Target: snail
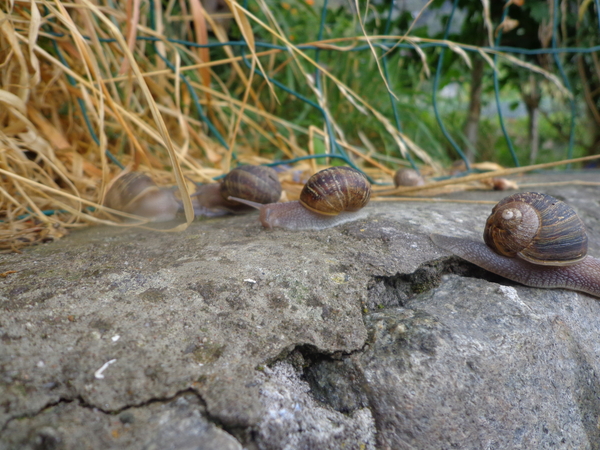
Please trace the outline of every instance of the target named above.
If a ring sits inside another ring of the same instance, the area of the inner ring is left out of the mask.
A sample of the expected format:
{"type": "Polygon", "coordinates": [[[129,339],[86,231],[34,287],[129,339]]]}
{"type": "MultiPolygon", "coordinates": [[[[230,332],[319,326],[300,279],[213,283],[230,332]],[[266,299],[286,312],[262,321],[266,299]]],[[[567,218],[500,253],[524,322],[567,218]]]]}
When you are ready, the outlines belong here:
{"type": "Polygon", "coordinates": [[[468,261],[496,274],[528,286],[543,288],[564,288],[584,292],[600,298],[600,260],[587,255],[587,237],[584,225],[573,209],[562,201],[548,195],[532,192],[511,195],[496,205],[487,221],[484,236],[484,243],[453,237],[434,234],[430,237],[436,245],[468,261]]]}
{"type": "Polygon", "coordinates": [[[262,205],[258,203],[233,197],[228,198],[255,208],[260,211],[259,219],[264,227],[269,229],[277,227],[295,230],[318,230],[331,227],[363,217],[359,210],[369,202],[371,190],[370,184],[366,177],[359,171],[348,167],[331,167],[315,174],[308,180],[301,193],[299,201],[295,201],[262,205]]]}
{"type": "Polygon", "coordinates": [[[180,207],[181,206],[171,190],[163,188],[159,188],[148,175],[138,172],[127,172],[115,178],[109,187],[104,200],[104,205],[110,208],[132,214],[148,218],[155,222],[168,221],[174,219],[180,207]]]}
{"type": "MultiPolygon", "coordinates": [[[[249,212],[252,208],[234,201],[229,201],[226,197],[233,196],[253,200],[259,203],[267,203],[277,201],[281,195],[281,186],[274,170],[263,166],[243,166],[233,170],[219,183],[214,183],[201,186],[192,196],[195,215],[216,216],[232,213],[249,212]]],[[[165,188],[159,188],[148,175],[138,172],[128,172],[119,176],[113,181],[106,194],[104,203],[107,207],[148,218],[154,221],[167,221],[173,219],[182,206],[180,201],[176,199],[173,191],[165,188]]]]}
{"type": "Polygon", "coordinates": [[[227,199],[233,197],[256,202],[261,204],[277,202],[281,196],[282,188],[274,169],[269,167],[248,165],[239,167],[229,172],[220,183],[213,183],[200,186],[192,196],[192,201],[196,215],[213,216],[218,216],[231,213],[236,214],[247,212],[253,208],[227,199]]]}
{"type": "Polygon", "coordinates": [[[505,178],[497,177],[495,177],[491,179],[491,185],[494,191],[495,190],[514,190],[518,189],[518,186],[516,182],[509,180],[505,178]]]}
{"type": "Polygon", "coordinates": [[[404,168],[397,171],[394,176],[394,183],[396,187],[403,186],[421,186],[425,184],[424,178],[417,171],[413,169],[404,168]]]}

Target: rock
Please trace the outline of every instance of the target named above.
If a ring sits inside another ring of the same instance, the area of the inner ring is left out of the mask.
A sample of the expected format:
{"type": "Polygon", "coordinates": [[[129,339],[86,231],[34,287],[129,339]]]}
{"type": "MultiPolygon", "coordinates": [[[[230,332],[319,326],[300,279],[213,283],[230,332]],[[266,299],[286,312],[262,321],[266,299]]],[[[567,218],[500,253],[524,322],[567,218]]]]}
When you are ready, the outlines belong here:
{"type": "MultiPolygon", "coordinates": [[[[84,439],[90,449],[117,448],[327,449],[480,448],[569,448],[598,449],[600,324],[599,300],[569,291],[526,288],[487,273],[435,247],[427,235],[433,232],[479,238],[492,205],[445,203],[371,203],[366,219],[318,232],[265,231],[253,215],[197,221],[180,234],[138,229],[92,228],[78,231],[61,241],[29,249],[22,254],[0,255],[1,272],[16,271],[0,281],[0,449],[77,449],[84,439]]],[[[597,186],[563,186],[545,191],[574,205],[589,229],[590,253],[600,257],[600,213],[591,198],[597,198],[597,186]]],[[[504,193],[467,193],[454,196],[500,200],[504,193]]]]}
{"type": "Polygon", "coordinates": [[[242,446],[236,439],[207,420],[204,408],[196,395],[184,394],[173,400],[156,402],[140,407],[129,408],[117,417],[109,415],[97,409],[84,405],[77,401],[60,403],[45,410],[31,419],[25,420],[26,426],[15,421],[11,422],[4,432],[3,443],[14,449],[31,450],[68,448],[72,449],[81,448],[84,441],[87,448],[95,448],[161,450],[169,448],[181,450],[241,450],[242,446]]]}
{"type": "Polygon", "coordinates": [[[474,449],[483,448],[598,448],[600,433],[597,425],[600,414],[600,380],[596,374],[600,371],[598,319],[600,311],[597,299],[563,291],[542,291],[522,287],[500,286],[486,281],[447,276],[439,288],[408,302],[404,308],[393,308],[367,315],[365,319],[370,334],[366,351],[335,361],[322,361],[308,369],[308,378],[316,396],[339,411],[351,412],[369,406],[376,421],[378,448],[402,449],[415,448],[425,449],[448,448],[474,449]]]}
{"type": "Polygon", "coordinates": [[[290,448],[302,450],[324,449],[375,450],[375,424],[369,408],[357,408],[350,414],[343,414],[319,404],[311,395],[309,384],[300,379],[298,372],[289,363],[279,362],[268,373],[266,381],[261,385],[260,392],[261,401],[265,407],[265,415],[258,425],[255,444],[257,448],[268,450],[290,448]]]}

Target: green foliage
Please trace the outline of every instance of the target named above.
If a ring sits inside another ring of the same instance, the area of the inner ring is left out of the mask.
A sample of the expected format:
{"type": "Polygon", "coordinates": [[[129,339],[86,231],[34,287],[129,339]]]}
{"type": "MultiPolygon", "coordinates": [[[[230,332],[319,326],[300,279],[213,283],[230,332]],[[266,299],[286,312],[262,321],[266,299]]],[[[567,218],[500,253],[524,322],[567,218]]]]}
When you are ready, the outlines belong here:
{"type": "MultiPolygon", "coordinates": [[[[426,49],[426,61],[422,61],[417,52],[411,49],[395,48],[387,54],[390,88],[395,95],[401,130],[438,162],[445,164],[457,158],[454,150],[442,133],[435,117],[432,102],[432,79],[425,76],[425,64],[434,73],[440,53],[439,48],[426,49]]],[[[362,42],[355,45],[365,47],[359,51],[320,50],[319,62],[334,76],[364,99],[380,113],[395,124],[391,101],[373,52],[362,42]]],[[[361,112],[331,80],[322,75],[321,88],[331,117],[350,143],[359,147],[365,147],[359,132],[363,133],[383,157],[400,157],[398,147],[381,122],[371,114],[361,112]]],[[[440,75],[439,89],[452,83],[459,83],[461,99],[437,99],[441,118],[449,132],[464,150],[468,146],[463,130],[466,119],[471,76],[470,70],[456,52],[446,49],[440,75]]],[[[283,2],[269,2],[270,10],[283,33],[295,45],[316,41],[320,30],[321,8],[308,6],[304,0],[290,0],[283,2]]],[[[509,14],[520,19],[520,27],[504,33],[501,44],[532,48],[539,47],[538,30],[540,22],[550,19],[546,1],[530,1],[520,8],[512,4],[509,14]]],[[[551,122],[540,119],[541,148],[536,163],[566,158],[568,144],[568,124],[571,117],[566,113],[553,113],[551,122]]],[[[476,149],[476,161],[488,160],[509,166],[514,164],[497,117],[481,117],[479,128],[480,141],[476,149]]],[[[314,67],[301,58],[290,62],[290,53],[282,53],[273,58],[272,68],[287,63],[274,77],[291,89],[317,103],[317,98],[305,74],[315,75],[314,67]]],[[[273,113],[301,126],[322,126],[324,119],[321,112],[290,94],[277,89],[279,104],[273,113]]],[[[405,11],[390,24],[386,24],[389,2],[373,5],[366,11],[360,1],[366,32],[370,35],[382,34],[387,28],[390,34],[404,34],[412,24],[413,16],[405,11]]],[[[327,10],[322,39],[363,36],[358,17],[345,7],[327,10]]],[[[467,13],[461,32],[451,37],[454,41],[483,46],[487,35],[481,14],[481,1],[465,0],[459,3],[467,13]]],[[[500,100],[514,110],[521,104],[520,91],[530,72],[526,69],[503,62],[500,66],[500,100]]],[[[506,119],[506,126],[521,164],[529,163],[528,118],[524,116],[516,119],[506,119]]],[[[495,102],[491,69],[486,65],[484,79],[482,103],[495,102]]],[[[584,118],[580,117],[575,155],[584,153],[588,139],[584,118]]],[[[270,34],[255,24],[257,39],[274,42],[270,34]]],[[[501,5],[492,2],[492,20],[499,21],[503,10],[501,5]]],[[[412,36],[427,36],[427,26],[411,29],[412,36]]],[[[557,89],[540,76],[548,97],[557,89]]],[[[536,65],[538,57],[521,57],[536,65]]],[[[383,50],[376,49],[377,57],[382,64],[383,50]]],[[[305,50],[312,59],[318,54],[315,50],[305,50]]],[[[252,12],[264,18],[258,7],[254,5],[252,12]]],[[[441,7],[444,2],[438,0],[430,8],[441,7]]],[[[320,143],[315,150],[326,151],[320,143]]],[[[346,46],[350,42],[344,41],[339,46],[346,46]]]]}

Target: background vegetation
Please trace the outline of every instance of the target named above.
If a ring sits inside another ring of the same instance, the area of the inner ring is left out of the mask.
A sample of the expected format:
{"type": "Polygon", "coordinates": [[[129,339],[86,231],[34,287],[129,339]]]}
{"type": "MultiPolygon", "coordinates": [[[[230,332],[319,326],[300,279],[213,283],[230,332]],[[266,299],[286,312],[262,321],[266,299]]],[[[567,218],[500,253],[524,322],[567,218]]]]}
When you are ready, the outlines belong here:
{"type": "MultiPolygon", "coordinates": [[[[396,168],[413,165],[430,178],[495,168],[488,176],[510,173],[501,168],[600,154],[600,0],[510,0],[505,3],[486,0],[379,1],[255,0],[167,0],[114,2],[110,0],[4,0],[0,10],[0,247],[11,250],[64,235],[68,229],[93,223],[120,224],[101,204],[109,183],[125,169],[149,173],[159,185],[176,185],[184,200],[197,183],[211,182],[238,164],[276,163],[285,189],[284,199],[294,199],[308,176],[326,164],[350,164],[363,170],[377,186],[389,184],[396,168]]],[[[186,204],[186,223],[173,228],[182,230],[194,218],[186,204]]]]}

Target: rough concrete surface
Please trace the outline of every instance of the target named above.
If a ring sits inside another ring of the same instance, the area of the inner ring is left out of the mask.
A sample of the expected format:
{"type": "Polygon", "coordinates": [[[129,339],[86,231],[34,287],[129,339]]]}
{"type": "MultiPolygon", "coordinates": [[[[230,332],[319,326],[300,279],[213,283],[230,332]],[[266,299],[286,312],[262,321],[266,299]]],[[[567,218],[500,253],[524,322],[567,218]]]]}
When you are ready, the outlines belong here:
{"type": "MultiPolygon", "coordinates": [[[[265,231],[253,215],[197,221],[182,234],[123,228],[92,228],[75,232],[63,240],[26,250],[23,254],[0,255],[0,272],[15,271],[0,281],[0,449],[301,449],[517,448],[600,449],[600,304],[593,297],[568,291],[527,288],[485,272],[435,247],[427,236],[433,232],[479,238],[492,205],[453,203],[370,203],[367,218],[319,232],[265,231]]],[[[600,186],[569,185],[528,188],[557,196],[575,207],[588,227],[591,255],[600,256],[600,186]]],[[[452,198],[497,200],[509,194],[500,192],[467,192],[452,198]]],[[[589,173],[569,177],[600,182],[600,175],[589,173]]],[[[548,176],[532,177],[525,181],[548,181],[548,176]]]]}

